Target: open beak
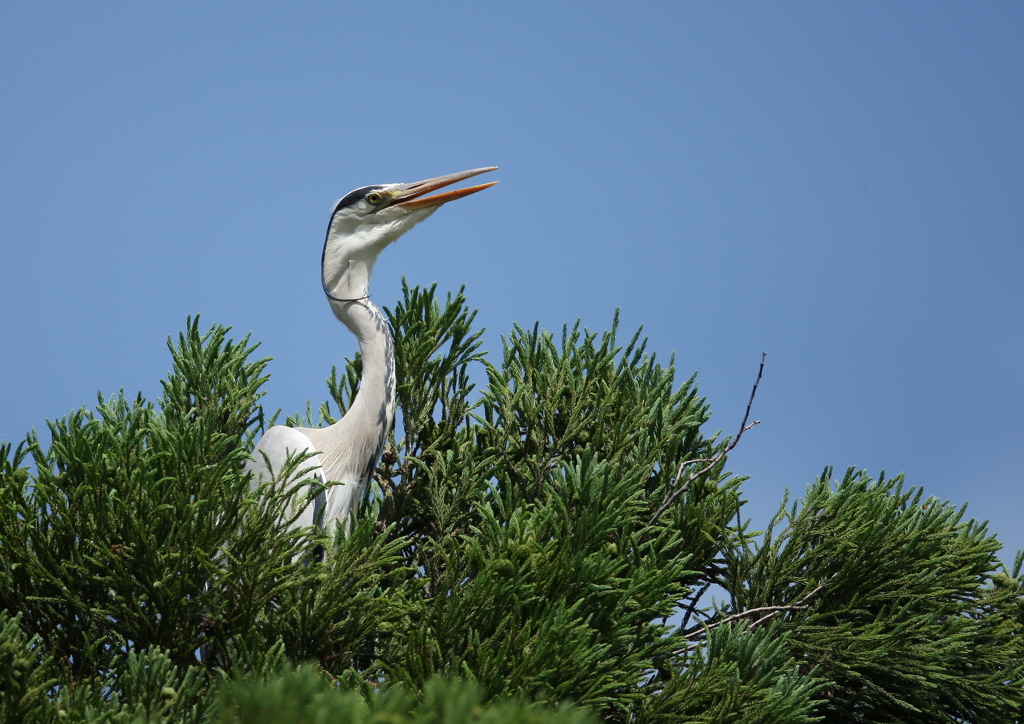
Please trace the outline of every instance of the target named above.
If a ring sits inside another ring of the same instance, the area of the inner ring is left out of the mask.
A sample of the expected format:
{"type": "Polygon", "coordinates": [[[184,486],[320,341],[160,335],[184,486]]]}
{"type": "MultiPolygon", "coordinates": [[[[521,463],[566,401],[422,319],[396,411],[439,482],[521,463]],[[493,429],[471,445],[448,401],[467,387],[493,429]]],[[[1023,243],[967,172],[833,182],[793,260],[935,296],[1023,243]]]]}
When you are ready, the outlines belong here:
{"type": "Polygon", "coordinates": [[[497,181],[445,192],[431,196],[425,196],[435,190],[451,185],[468,178],[491,171],[498,167],[485,167],[437,177],[413,183],[408,184],[394,195],[391,206],[400,206],[409,210],[423,209],[438,206],[453,200],[467,196],[495,185],[497,181]]]}

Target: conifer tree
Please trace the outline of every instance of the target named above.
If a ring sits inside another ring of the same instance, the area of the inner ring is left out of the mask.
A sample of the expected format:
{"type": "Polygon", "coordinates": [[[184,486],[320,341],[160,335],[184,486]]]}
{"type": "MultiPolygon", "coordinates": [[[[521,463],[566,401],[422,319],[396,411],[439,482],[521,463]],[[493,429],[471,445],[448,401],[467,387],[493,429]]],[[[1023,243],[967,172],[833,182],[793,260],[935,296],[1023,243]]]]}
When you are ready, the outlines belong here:
{"type": "MultiPolygon", "coordinates": [[[[0,449],[0,713],[5,721],[160,722],[236,721],[557,722],[994,722],[1022,721],[1024,698],[1024,590],[1021,555],[1009,569],[999,564],[999,541],[963,510],[892,479],[851,470],[838,482],[827,469],[796,504],[785,503],[763,536],[742,523],[741,479],[726,470],[726,454],[738,439],[708,433],[709,408],[695,384],[649,353],[638,332],[622,343],[616,319],[604,334],[567,326],[559,335],[514,326],[497,358],[486,354],[464,295],[409,287],[389,315],[396,337],[399,417],[352,531],[291,530],[297,488],[274,480],[253,491],[242,465],[269,419],[260,405],[267,361],[245,337],[236,343],[221,325],[203,331],[197,317],[169,345],[173,365],[157,402],[117,394],[50,424],[48,444],[34,434],[0,449]]],[[[327,424],[345,412],[359,390],[359,356],[328,376],[328,401],[288,419],[291,424],[327,424]]],[[[276,475],[286,481],[307,462],[298,457],[276,475]]]]}

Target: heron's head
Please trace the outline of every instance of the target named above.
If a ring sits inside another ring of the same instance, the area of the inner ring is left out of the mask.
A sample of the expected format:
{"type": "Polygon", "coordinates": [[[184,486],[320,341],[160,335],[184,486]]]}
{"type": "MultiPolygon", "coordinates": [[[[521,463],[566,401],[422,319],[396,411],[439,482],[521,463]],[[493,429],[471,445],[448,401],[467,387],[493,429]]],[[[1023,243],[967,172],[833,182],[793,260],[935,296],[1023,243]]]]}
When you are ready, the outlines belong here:
{"type": "Polygon", "coordinates": [[[433,191],[494,169],[486,167],[415,182],[365,186],[350,192],[336,204],[329,224],[322,257],[322,279],[325,292],[332,298],[352,299],[366,295],[374,263],[381,251],[445,203],[493,186],[495,182],[429,195],[433,191]]]}

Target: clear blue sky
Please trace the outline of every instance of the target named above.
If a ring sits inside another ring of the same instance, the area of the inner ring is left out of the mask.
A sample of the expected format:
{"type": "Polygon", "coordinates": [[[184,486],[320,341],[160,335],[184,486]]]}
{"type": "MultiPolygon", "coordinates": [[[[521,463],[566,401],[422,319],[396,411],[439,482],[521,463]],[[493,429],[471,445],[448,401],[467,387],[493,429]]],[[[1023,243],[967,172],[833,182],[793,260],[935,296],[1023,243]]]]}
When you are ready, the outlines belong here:
{"type": "Polygon", "coordinates": [[[555,328],[579,318],[592,329],[605,329],[619,307],[626,331],[641,324],[664,360],[674,351],[682,378],[694,371],[714,410],[711,430],[738,426],[762,349],[769,359],[753,415],[763,420],[733,454],[730,468],[747,476],[748,514],[762,524],[788,487],[797,495],[827,465],[906,473],[908,481],[989,521],[1011,552],[1024,545],[1024,244],[1024,5],[1017,3],[303,3],[7,3],[0,6],[0,345],[0,438],[17,442],[25,431],[121,388],[155,398],[170,360],[163,342],[194,313],[252,334],[275,359],[266,404],[292,411],[325,397],[329,368],[354,352],[354,341],[332,317],[318,285],[318,258],[332,201],[368,183],[408,181],[493,163],[500,186],[445,208],[384,254],[374,276],[374,300],[393,305],[404,274],[412,284],[466,285],[493,352],[513,322],[555,328]]]}

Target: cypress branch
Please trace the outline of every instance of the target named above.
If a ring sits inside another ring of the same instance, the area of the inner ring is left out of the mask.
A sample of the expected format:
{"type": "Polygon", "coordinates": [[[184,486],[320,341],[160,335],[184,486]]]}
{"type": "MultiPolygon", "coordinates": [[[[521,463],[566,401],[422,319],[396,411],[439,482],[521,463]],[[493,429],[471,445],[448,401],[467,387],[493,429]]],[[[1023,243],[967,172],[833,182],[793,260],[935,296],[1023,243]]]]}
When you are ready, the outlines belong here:
{"type": "MultiPolygon", "coordinates": [[[[172,367],[156,403],[120,393],[49,424],[49,445],[32,432],[19,445],[0,445],[0,612],[0,712],[6,720],[39,721],[367,721],[680,722],[1020,722],[1024,679],[1024,556],[1003,567],[996,538],[961,509],[894,480],[851,470],[837,483],[828,470],[759,537],[742,523],[741,483],[726,470],[728,453],[750,426],[748,413],[733,439],[704,434],[711,415],[693,376],[681,381],[648,350],[639,330],[620,343],[617,316],[605,333],[568,325],[559,333],[514,326],[497,357],[487,357],[464,295],[403,286],[403,299],[387,314],[395,333],[399,416],[352,531],[291,530],[289,522],[308,501],[282,482],[309,464],[298,455],[255,491],[242,466],[267,420],[260,403],[267,376],[256,346],[217,324],[202,332],[198,316],[170,344],[172,367]],[[704,596],[718,585],[729,601],[709,607],[704,596]]],[[[305,424],[333,423],[359,393],[359,356],[330,372],[327,402],[307,405],[305,424]]]]}

